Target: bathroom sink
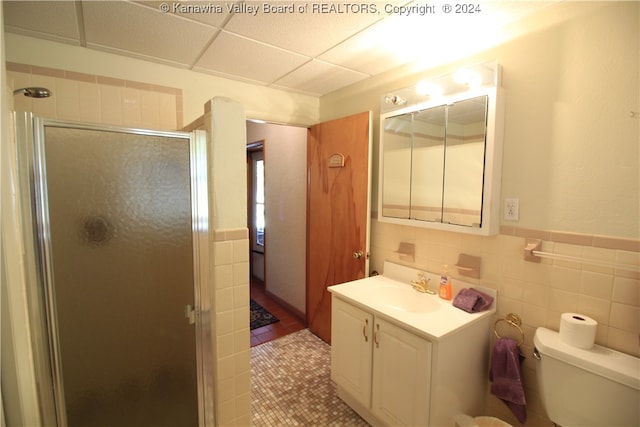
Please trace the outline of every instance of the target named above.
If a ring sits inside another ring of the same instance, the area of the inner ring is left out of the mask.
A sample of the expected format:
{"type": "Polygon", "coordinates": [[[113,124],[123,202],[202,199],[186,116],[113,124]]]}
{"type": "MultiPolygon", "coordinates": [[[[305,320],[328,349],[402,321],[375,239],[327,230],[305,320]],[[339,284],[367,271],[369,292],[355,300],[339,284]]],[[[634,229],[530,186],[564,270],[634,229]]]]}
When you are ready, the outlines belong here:
{"type": "Polygon", "coordinates": [[[421,293],[408,286],[404,287],[394,286],[388,286],[386,287],[378,287],[370,290],[370,296],[382,302],[386,305],[396,310],[407,312],[422,313],[436,311],[439,307],[439,303],[433,296],[421,293]]]}
{"type": "Polygon", "coordinates": [[[484,292],[494,297],[494,303],[489,310],[477,313],[469,313],[452,305],[452,301],[444,300],[435,295],[419,292],[411,287],[411,282],[421,275],[428,279],[433,286],[439,282],[440,275],[422,270],[419,270],[385,261],[384,268],[385,275],[377,275],[328,287],[332,297],[357,305],[375,316],[381,316],[405,327],[430,340],[438,340],[477,321],[490,322],[495,310],[496,291],[490,288],[482,287],[456,279],[452,284],[454,296],[462,288],[477,287],[484,292]]]}

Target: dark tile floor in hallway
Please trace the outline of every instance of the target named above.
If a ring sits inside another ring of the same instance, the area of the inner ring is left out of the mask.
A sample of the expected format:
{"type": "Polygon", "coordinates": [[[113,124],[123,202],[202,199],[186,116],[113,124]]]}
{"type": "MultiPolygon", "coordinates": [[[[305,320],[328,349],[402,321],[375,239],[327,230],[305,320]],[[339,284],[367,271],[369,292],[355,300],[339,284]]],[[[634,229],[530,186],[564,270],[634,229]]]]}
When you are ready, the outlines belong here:
{"type": "Polygon", "coordinates": [[[250,286],[250,297],[268,311],[277,317],[279,321],[275,323],[255,329],[251,331],[251,347],[270,341],[301,330],[306,328],[304,321],[281,305],[266,293],[264,283],[258,279],[252,278],[250,286]]]}

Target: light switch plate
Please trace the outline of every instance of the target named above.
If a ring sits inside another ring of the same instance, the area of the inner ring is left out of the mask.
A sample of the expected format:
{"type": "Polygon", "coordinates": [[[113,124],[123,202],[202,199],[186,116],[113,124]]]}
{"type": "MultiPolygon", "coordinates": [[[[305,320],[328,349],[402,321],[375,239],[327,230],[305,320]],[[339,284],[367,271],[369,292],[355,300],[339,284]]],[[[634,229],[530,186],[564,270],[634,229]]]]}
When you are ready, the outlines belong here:
{"type": "Polygon", "coordinates": [[[519,220],[519,198],[506,198],[504,202],[504,220],[517,221],[519,220]]]}

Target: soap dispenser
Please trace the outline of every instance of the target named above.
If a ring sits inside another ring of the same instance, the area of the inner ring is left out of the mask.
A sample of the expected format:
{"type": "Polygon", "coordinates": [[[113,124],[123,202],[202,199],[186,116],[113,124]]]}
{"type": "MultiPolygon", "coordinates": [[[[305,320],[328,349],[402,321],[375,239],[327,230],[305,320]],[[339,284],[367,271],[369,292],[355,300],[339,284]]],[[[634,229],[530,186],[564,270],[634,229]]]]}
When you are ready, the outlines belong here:
{"type": "Polygon", "coordinates": [[[441,277],[439,290],[439,294],[440,298],[447,300],[452,300],[452,288],[450,280],[448,273],[448,266],[444,264],[444,271],[441,277]]]}

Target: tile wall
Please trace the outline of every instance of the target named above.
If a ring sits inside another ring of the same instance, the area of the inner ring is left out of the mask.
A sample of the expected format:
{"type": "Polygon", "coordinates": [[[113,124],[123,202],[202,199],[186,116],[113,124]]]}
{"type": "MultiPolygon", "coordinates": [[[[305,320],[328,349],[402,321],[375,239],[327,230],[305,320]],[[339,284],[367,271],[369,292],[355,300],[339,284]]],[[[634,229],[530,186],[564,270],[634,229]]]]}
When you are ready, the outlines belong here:
{"type": "Polygon", "coordinates": [[[213,252],[214,316],[213,321],[216,373],[216,418],[218,426],[237,425],[251,425],[250,400],[250,346],[249,313],[249,250],[248,229],[232,230],[216,230],[213,234],[213,252]]]}
{"type": "Polygon", "coordinates": [[[183,109],[182,90],[175,88],[76,72],[58,69],[7,62],[7,80],[11,90],[25,87],[38,86],[46,87],[54,93],[52,97],[40,99],[33,99],[17,94],[13,99],[14,109],[18,111],[29,111],[39,116],[54,119],[86,122],[129,127],[137,127],[164,130],[177,130],[183,126],[183,109]]]}
{"type": "MultiPolygon", "coordinates": [[[[527,237],[543,239],[543,251],[580,257],[612,261],[621,264],[640,265],[640,241],[505,227],[500,234],[492,237],[482,237],[430,230],[385,223],[374,220],[372,224],[371,269],[382,271],[383,261],[388,260],[439,273],[443,264],[454,265],[460,252],[481,257],[481,279],[475,281],[499,291],[497,316],[502,317],[513,312],[521,317],[525,340],[522,350],[525,356],[523,373],[528,403],[529,419],[526,426],[549,425],[539,399],[534,361],[532,357],[534,332],[537,327],[559,330],[560,316],[562,312],[579,312],[599,321],[596,343],[636,356],[640,356],[639,336],[640,332],[640,273],[575,263],[543,259],[541,263],[532,263],[524,260],[523,251],[527,237]],[[400,242],[415,243],[415,263],[402,262],[396,253],[400,242]]],[[[519,425],[503,403],[488,393],[488,412],[515,425],[519,425]]],[[[455,269],[449,268],[454,281],[457,276],[455,269]]],[[[464,281],[471,282],[475,280],[464,277],[464,281]]]]}

